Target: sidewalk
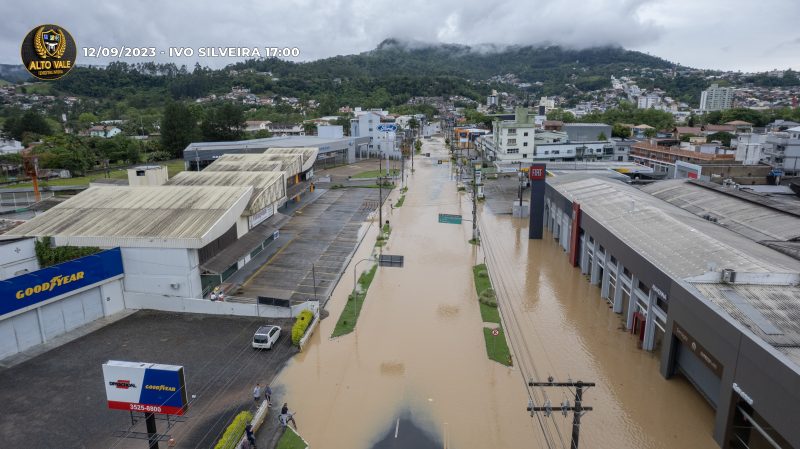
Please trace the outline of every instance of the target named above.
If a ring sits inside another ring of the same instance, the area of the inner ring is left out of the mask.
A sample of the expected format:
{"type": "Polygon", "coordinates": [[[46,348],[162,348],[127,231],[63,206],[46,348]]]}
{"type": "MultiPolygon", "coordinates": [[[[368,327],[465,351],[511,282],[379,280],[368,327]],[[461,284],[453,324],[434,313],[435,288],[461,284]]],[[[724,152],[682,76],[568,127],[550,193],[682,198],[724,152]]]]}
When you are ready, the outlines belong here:
{"type": "Polygon", "coordinates": [[[279,421],[280,409],[282,403],[273,394],[273,401],[272,406],[263,423],[256,433],[256,447],[259,449],[274,449],[283,433],[284,429],[279,421]]]}

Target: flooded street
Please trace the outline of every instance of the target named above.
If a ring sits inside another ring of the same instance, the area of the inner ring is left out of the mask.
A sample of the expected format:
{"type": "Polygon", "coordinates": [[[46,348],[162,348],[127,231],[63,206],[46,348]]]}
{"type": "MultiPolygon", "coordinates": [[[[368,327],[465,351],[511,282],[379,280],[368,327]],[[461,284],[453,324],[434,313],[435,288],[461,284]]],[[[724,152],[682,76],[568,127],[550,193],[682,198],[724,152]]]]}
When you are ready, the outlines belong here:
{"type": "MultiPolygon", "coordinates": [[[[621,329],[621,321],[599,297],[599,288],[590,285],[546,232],[544,241],[527,241],[527,221],[480,211],[483,247],[470,246],[471,222],[458,225],[437,223],[438,213],[457,214],[471,218],[471,206],[452,180],[448,163],[439,165],[434,158],[416,157],[404,206],[392,211],[387,205],[400,195],[395,190],[386,204],[384,219],[391,220],[392,234],[384,253],[405,256],[405,268],[378,268],[354,333],[335,339],[329,338],[353,284],[353,264],[370,256],[378,229],[373,225],[329,301],[330,318],[324,319],[304,352],[295,357],[276,380],[296,415],[300,433],[315,448],[428,447],[419,441],[429,438],[436,448],[525,448],[569,445],[572,420],[556,412],[552,418],[532,419],[525,410],[529,399],[522,375],[529,373],[544,381],[549,374],[559,381],[579,379],[598,383],[584,394],[585,404],[595,407],[582,418],[581,447],[606,448],[715,448],[712,438],[712,410],[682,377],[668,381],[659,376],[657,356],[636,349],[636,338],[621,329]],[[472,278],[472,265],[487,262],[503,311],[515,365],[510,369],[487,359],[479,310],[472,278]],[[407,428],[414,442],[403,443],[407,428]],[[390,445],[393,436],[399,444],[390,445]]],[[[447,158],[441,138],[426,142],[423,151],[447,158]]],[[[573,396],[565,389],[547,389],[548,396],[554,405],[573,396]]],[[[535,390],[537,402],[543,399],[541,389],[535,390]]],[[[359,273],[368,268],[366,261],[359,265],[359,273]]]]}

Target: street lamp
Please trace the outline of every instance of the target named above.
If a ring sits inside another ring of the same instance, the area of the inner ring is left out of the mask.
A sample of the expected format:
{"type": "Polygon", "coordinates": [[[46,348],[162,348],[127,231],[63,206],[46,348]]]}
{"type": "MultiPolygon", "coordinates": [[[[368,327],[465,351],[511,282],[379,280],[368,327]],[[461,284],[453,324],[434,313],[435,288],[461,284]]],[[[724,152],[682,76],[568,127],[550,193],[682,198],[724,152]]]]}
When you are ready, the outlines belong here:
{"type": "Polygon", "coordinates": [[[362,259],[355,263],[353,274],[354,279],[353,290],[353,300],[355,301],[354,306],[354,327],[356,320],[356,312],[358,309],[357,301],[358,295],[356,291],[357,283],[357,275],[358,271],[357,268],[360,263],[366,261],[375,261],[375,258],[368,258],[362,259]]]}

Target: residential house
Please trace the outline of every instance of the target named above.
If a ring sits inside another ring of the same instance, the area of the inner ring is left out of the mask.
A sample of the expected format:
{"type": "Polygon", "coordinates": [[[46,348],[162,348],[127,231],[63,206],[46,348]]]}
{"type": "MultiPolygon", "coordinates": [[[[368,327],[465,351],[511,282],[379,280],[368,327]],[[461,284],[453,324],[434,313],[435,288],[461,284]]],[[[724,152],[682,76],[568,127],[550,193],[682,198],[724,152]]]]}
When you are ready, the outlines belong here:
{"type": "Polygon", "coordinates": [[[269,130],[269,125],[273,122],[264,120],[249,120],[245,122],[245,132],[256,132],[264,130],[269,130]]]}
{"type": "Polygon", "coordinates": [[[88,135],[93,136],[91,137],[109,138],[113,137],[121,133],[123,131],[121,129],[115,126],[105,125],[96,125],[88,128],[88,135]]]}

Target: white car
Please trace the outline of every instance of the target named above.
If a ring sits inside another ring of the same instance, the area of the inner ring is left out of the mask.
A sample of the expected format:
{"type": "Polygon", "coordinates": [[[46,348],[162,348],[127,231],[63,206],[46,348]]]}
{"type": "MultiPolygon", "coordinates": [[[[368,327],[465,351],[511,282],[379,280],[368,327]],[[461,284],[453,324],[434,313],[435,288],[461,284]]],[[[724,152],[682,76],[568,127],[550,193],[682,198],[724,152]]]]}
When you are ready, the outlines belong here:
{"type": "Polygon", "coordinates": [[[252,348],[257,349],[270,349],[275,345],[279,338],[281,333],[281,329],[279,326],[269,325],[260,326],[254,335],[252,342],[252,348]]]}

